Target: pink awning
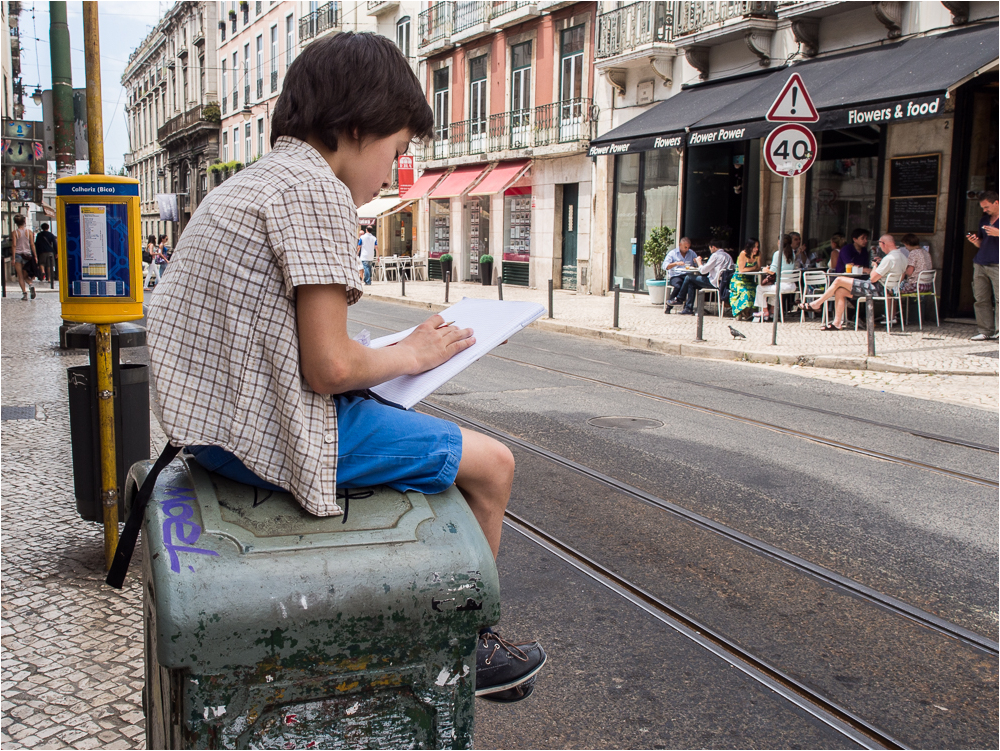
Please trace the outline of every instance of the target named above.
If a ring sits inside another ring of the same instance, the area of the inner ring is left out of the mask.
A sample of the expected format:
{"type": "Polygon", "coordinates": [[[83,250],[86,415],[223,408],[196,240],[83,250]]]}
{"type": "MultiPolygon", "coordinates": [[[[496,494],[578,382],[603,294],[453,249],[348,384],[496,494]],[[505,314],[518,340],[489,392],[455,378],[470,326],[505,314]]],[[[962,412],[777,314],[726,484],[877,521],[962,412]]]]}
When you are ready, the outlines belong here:
{"type": "Polygon", "coordinates": [[[481,165],[472,165],[458,168],[441,181],[429,196],[433,199],[457,197],[464,195],[472,184],[483,174],[485,167],[481,165]]]}
{"type": "Polygon", "coordinates": [[[501,163],[496,166],[469,195],[474,196],[491,195],[505,190],[523,176],[531,166],[531,160],[501,163]]]}
{"type": "Polygon", "coordinates": [[[400,200],[417,200],[424,197],[445,173],[445,171],[427,171],[419,178],[405,194],[399,196],[400,200]]]}

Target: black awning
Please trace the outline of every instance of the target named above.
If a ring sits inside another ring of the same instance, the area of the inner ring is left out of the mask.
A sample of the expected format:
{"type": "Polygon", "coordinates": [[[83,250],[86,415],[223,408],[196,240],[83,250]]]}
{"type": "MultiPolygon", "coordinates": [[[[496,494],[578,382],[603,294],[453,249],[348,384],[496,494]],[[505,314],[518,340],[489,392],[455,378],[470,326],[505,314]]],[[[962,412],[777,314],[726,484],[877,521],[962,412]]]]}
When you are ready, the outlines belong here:
{"type": "Polygon", "coordinates": [[[775,126],[765,121],[765,114],[785,83],[790,70],[799,73],[821,117],[819,122],[808,126],[815,131],[930,117],[944,112],[946,94],[951,87],[998,59],[998,31],[996,23],[922,37],[805,62],[758,76],[692,86],[640,116],[592,142],[595,146],[644,137],[651,142],[644,149],[634,145],[633,151],[655,148],[652,136],[688,129],[688,145],[761,137],[775,126]],[[696,110],[685,105],[685,98],[692,102],[696,93],[703,108],[710,102],[716,106],[696,120],[685,115],[696,110]],[[668,127],[655,128],[660,121],[668,127]]]}

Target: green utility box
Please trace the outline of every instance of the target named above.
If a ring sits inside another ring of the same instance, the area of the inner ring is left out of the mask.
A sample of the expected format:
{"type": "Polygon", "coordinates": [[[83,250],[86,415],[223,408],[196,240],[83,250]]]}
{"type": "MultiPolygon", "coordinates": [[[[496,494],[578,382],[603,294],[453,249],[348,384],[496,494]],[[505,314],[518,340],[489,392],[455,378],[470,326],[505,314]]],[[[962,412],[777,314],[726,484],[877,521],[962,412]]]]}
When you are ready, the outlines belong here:
{"type": "MultiPolygon", "coordinates": [[[[497,623],[500,614],[498,577],[487,541],[457,488],[432,496],[380,488],[348,491],[346,517],[312,517],[289,494],[261,491],[206,472],[192,460],[178,458],[161,473],[142,526],[146,677],[144,697],[147,748],[472,748],[476,642],[479,628],[497,623]]],[[[126,491],[130,502],[152,465],[141,461],[131,469],[126,491]]]]}

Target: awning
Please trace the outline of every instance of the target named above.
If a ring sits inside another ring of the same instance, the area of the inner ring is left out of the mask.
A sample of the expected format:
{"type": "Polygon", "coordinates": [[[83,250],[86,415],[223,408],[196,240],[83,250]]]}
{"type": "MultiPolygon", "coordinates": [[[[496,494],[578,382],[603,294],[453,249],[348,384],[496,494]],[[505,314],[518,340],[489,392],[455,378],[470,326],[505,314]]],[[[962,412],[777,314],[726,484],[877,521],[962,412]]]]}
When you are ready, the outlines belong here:
{"type": "Polygon", "coordinates": [[[407,192],[399,196],[400,199],[411,200],[418,200],[424,197],[445,174],[442,169],[437,171],[427,171],[416,181],[407,192]]]}
{"type": "Polygon", "coordinates": [[[439,184],[428,196],[433,199],[458,197],[466,193],[471,185],[482,175],[487,167],[480,165],[471,165],[457,168],[443,180],[439,184]]]}
{"type": "Polygon", "coordinates": [[[392,215],[406,209],[417,201],[412,200],[403,200],[403,201],[392,207],[388,210],[381,213],[377,218],[381,219],[392,215]]]}
{"type": "Polygon", "coordinates": [[[476,196],[492,195],[505,190],[522,177],[532,165],[530,160],[499,163],[479,184],[469,195],[476,196]]]}
{"type": "Polygon", "coordinates": [[[998,36],[995,24],[908,39],[897,43],[802,62],[759,75],[693,86],[592,142],[590,155],[625,153],[681,145],[673,142],[681,131],[687,129],[686,143],[690,146],[761,137],[775,127],[763,118],[793,70],[801,76],[820,115],[820,122],[808,126],[813,130],[825,130],[918,119],[942,114],[949,88],[998,60],[998,36]]]}
{"type": "Polygon", "coordinates": [[[363,221],[367,220],[371,221],[377,218],[384,213],[390,210],[400,203],[399,196],[390,196],[377,198],[358,208],[357,212],[359,220],[363,221]]]}

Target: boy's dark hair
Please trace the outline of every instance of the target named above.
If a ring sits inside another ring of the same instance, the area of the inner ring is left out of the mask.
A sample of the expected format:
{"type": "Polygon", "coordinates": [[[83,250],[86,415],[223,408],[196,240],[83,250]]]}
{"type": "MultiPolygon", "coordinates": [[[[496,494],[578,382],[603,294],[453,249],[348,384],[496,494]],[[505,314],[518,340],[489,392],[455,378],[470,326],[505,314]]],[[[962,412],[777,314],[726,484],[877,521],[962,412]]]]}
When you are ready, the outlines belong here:
{"type": "Polygon", "coordinates": [[[870,234],[867,229],[857,228],[852,231],[851,237],[852,241],[857,239],[862,236],[869,236],[870,234]]]}
{"type": "Polygon", "coordinates": [[[382,138],[408,127],[418,139],[429,138],[433,133],[433,113],[411,68],[399,49],[388,38],[372,33],[345,32],[321,39],[309,45],[289,67],[272,117],[271,146],[283,135],[303,140],[313,136],[335,152],[342,134],[382,138]]]}
{"type": "Polygon", "coordinates": [[[716,248],[725,248],[724,242],[714,237],[710,239],[708,244],[709,248],[715,247],[716,248]]]}
{"type": "Polygon", "coordinates": [[[41,223],[40,227],[42,231],[48,231],[50,226],[48,223],[41,223]]]}

